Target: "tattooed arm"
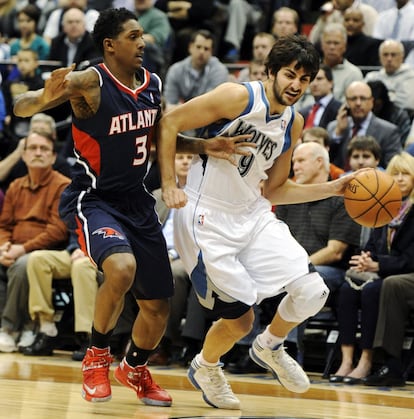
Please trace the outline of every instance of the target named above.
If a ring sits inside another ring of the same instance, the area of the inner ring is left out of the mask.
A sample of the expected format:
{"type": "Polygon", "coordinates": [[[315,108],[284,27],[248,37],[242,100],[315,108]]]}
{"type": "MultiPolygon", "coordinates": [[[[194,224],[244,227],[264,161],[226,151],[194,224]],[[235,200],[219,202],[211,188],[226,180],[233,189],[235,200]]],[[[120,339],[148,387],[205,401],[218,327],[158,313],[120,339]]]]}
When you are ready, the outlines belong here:
{"type": "Polygon", "coordinates": [[[71,101],[72,108],[76,116],[80,118],[86,118],[95,113],[99,105],[100,97],[99,79],[97,73],[90,69],[83,71],[73,72],[73,66],[54,70],[51,74],[50,78],[46,80],[44,88],[34,91],[30,91],[21,95],[17,99],[14,108],[14,112],[17,116],[24,117],[29,117],[36,113],[58,106],[68,100],[71,101]]]}

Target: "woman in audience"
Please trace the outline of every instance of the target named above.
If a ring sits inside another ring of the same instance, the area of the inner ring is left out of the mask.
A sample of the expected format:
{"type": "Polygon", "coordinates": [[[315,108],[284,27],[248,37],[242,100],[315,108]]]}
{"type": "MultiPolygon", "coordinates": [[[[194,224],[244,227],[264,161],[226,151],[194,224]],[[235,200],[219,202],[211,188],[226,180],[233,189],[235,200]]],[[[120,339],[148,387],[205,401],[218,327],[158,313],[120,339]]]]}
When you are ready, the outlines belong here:
{"type": "Polygon", "coordinates": [[[358,255],[353,256],[350,261],[351,271],[377,274],[377,278],[367,284],[358,290],[345,281],[340,290],[338,305],[339,339],[341,344],[342,360],[341,364],[335,375],[330,377],[330,382],[334,383],[343,382],[347,384],[358,384],[371,373],[373,352],[373,344],[379,308],[379,296],[383,279],[392,275],[414,272],[414,210],[412,204],[414,200],[414,157],[405,152],[393,156],[385,171],[392,176],[402,192],[403,203],[397,216],[386,226],[373,229],[364,250],[358,255]],[[358,324],[361,332],[360,344],[361,354],[355,366],[354,361],[357,354],[356,348],[358,324]]]}
{"type": "Polygon", "coordinates": [[[10,52],[11,56],[15,56],[20,49],[30,49],[36,51],[39,59],[42,60],[47,60],[49,57],[49,45],[45,40],[45,39],[36,33],[37,25],[41,15],[41,12],[38,7],[32,4],[28,4],[17,13],[17,20],[20,33],[20,37],[11,43],[11,51],[10,52]]]}

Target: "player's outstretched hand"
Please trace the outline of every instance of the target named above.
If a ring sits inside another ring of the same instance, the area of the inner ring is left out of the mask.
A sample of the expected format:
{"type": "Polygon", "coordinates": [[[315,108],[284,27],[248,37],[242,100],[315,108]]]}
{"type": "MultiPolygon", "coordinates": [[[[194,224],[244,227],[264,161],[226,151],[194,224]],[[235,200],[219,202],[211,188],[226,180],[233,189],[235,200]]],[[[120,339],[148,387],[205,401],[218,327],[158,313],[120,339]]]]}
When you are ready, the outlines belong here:
{"type": "Polygon", "coordinates": [[[44,88],[43,99],[46,103],[51,102],[57,98],[61,97],[65,92],[68,79],[67,78],[68,74],[72,72],[75,68],[75,64],[70,65],[72,66],[57,69],[53,71],[50,76],[45,82],[44,88]]]}
{"type": "Polygon", "coordinates": [[[343,195],[347,187],[349,182],[350,182],[354,179],[356,175],[362,172],[367,170],[371,170],[371,168],[363,168],[356,171],[342,176],[335,180],[329,182],[332,186],[334,195],[343,195]]]}
{"type": "Polygon", "coordinates": [[[245,147],[256,148],[256,144],[251,142],[245,141],[253,136],[249,135],[240,135],[232,137],[219,136],[206,140],[204,147],[206,153],[210,156],[230,161],[234,166],[236,163],[235,154],[246,156],[251,155],[251,151],[245,147]]]}
{"type": "Polygon", "coordinates": [[[162,197],[164,201],[168,208],[177,208],[177,209],[185,206],[187,202],[187,197],[184,191],[178,187],[174,186],[175,187],[171,187],[163,189],[162,193],[162,197]]]}

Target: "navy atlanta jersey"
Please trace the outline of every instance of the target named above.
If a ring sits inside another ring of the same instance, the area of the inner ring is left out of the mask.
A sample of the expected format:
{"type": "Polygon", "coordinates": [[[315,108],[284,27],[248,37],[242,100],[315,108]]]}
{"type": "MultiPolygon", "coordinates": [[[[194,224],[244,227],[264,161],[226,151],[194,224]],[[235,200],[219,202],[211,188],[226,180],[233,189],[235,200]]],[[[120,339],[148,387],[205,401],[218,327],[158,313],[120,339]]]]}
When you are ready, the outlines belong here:
{"type": "Polygon", "coordinates": [[[187,181],[186,189],[194,194],[219,205],[247,205],[256,201],[261,194],[260,181],[267,179],[266,171],[273,165],[276,158],[291,146],[291,129],[294,118],[294,112],[293,107],[286,107],[282,114],[270,115],[270,107],[261,82],[255,81],[244,84],[249,92],[249,101],[244,111],[234,120],[225,122],[218,130],[219,135],[234,136],[244,134],[251,134],[252,138],[247,140],[256,144],[257,148],[249,148],[252,154],[248,156],[235,155],[236,167],[226,160],[209,157],[194,157],[187,181]]]}
{"type": "Polygon", "coordinates": [[[95,115],[86,119],[80,119],[73,116],[72,132],[76,159],[72,174],[73,182],[80,189],[90,188],[98,191],[119,193],[142,189],[143,180],[147,172],[147,167],[151,143],[156,124],[160,116],[161,88],[161,82],[158,76],[148,72],[144,67],[136,73],[142,83],[139,87],[133,90],[123,84],[112,75],[107,67],[102,63],[90,68],[97,72],[100,80],[101,94],[100,105],[95,115]]]}

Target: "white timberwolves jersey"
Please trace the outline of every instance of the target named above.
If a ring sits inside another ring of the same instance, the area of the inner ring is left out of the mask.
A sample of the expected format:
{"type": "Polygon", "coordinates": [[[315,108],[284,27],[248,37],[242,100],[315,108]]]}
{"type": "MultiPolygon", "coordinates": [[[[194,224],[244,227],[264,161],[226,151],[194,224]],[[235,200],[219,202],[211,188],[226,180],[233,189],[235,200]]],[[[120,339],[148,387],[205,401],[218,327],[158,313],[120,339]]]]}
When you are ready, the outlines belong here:
{"type": "Polygon", "coordinates": [[[252,138],[247,140],[256,143],[256,148],[248,148],[252,152],[252,156],[236,156],[237,165],[235,166],[226,160],[209,157],[195,157],[188,176],[186,190],[192,195],[205,202],[214,203],[219,206],[249,205],[257,200],[261,194],[260,187],[260,181],[267,179],[266,171],[273,165],[274,161],[281,153],[289,148],[291,143],[291,128],[294,117],[294,109],[288,106],[282,114],[273,116],[269,115],[269,103],[265,94],[263,84],[257,81],[245,83],[249,93],[249,103],[241,115],[234,120],[223,125],[219,130],[218,135],[234,136],[244,134],[252,134],[252,138]]]}

